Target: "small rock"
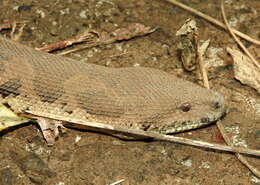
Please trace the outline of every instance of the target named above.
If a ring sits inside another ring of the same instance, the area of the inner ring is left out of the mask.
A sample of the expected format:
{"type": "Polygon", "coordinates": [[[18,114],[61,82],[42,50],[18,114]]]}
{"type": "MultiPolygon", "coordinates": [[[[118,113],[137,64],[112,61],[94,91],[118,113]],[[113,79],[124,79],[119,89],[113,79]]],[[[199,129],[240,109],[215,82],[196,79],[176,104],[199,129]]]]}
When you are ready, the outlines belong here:
{"type": "Polygon", "coordinates": [[[183,160],[181,163],[183,166],[190,167],[192,166],[192,160],[190,159],[185,159],[187,160],[183,160]]]}
{"type": "Polygon", "coordinates": [[[46,178],[50,178],[56,175],[55,174],[55,173],[50,170],[47,165],[40,157],[33,153],[30,153],[30,154],[20,160],[20,166],[21,168],[30,179],[31,181],[35,183],[42,184],[45,180],[46,178]]]}
{"type": "Polygon", "coordinates": [[[20,6],[17,8],[18,12],[26,11],[30,11],[32,7],[32,5],[24,5],[20,6]]]}
{"type": "Polygon", "coordinates": [[[13,159],[21,169],[32,182],[38,184],[44,184],[42,183],[46,182],[46,178],[51,178],[57,175],[56,174],[56,173],[52,171],[44,161],[36,154],[31,152],[27,152],[27,151],[17,147],[15,147],[15,150],[11,151],[10,152],[11,156],[13,159]]]}
{"type": "Polygon", "coordinates": [[[36,13],[40,15],[41,18],[45,18],[46,15],[44,11],[39,9],[38,10],[37,8],[36,13]]]}
{"type": "Polygon", "coordinates": [[[86,11],[87,10],[82,10],[79,15],[80,17],[81,18],[86,19],[87,18],[86,11]]]}

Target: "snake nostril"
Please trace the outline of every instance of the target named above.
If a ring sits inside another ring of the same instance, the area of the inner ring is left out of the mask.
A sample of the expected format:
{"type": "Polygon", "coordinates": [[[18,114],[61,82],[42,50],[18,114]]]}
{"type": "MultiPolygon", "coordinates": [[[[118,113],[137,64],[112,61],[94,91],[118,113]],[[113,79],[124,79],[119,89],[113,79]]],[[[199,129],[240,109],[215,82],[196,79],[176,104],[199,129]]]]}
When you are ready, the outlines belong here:
{"type": "Polygon", "coordinates": [[[220,108],[221,106],[219,102],[214,102],[213,104],[213,108],[216,109],[220,108]]]}
{"type": "Polygon", "coordinates": [[[187,112],[191,110],[191,105],[188,103],[184,103],[186,104],[182,104],[180,107],[180,108],[183,112],[187,112]]]}

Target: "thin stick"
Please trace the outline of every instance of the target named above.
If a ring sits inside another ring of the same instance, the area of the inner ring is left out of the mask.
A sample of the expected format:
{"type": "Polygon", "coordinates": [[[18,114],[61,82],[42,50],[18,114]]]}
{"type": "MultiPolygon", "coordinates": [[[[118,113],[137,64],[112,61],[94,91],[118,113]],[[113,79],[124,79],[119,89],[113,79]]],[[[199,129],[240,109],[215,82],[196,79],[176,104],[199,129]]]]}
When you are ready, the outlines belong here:
{"type": "Polygon", "coordinates": [[[195,36],[196,47],[196,51],[197,59],[199,64],[201,75],[202,73],[203,83],[205,88],[210,89],[208,78],[207,73],[205,66],[205,64],[202,54],[200,50],[200,46],[198,36],[195,36]]]}
{"type": "MultiPolygon", "coordinates": [[[[225,29],[227,29],[227,27],[221,22],[201,12],[197,11],[197,10],[187,6],[181,3],[176,1],[177,0],[165,0],[183,9],[193,13],[198,16],[203,18],[212,23],[221,27],[225,29]]],[[[232,30],[235,34],[244,39],[257,45],[260,45],[260,41],[257,40],[252,38],[245,34],[239,31],[232,28],[232,30]]]]}
{"type": "Polygon", "coordinates": [[[224,4],[222,0],[221,6],[221,10],[224,21],[228,30],[229,31],[233,38],[242,49],[248,56],[256,66],[260,69],[260,65],[254,58],[251,54],[242,43],[236,36],[233,31],[231,27],[230,26],[227,21],[226,16],[224,9],[224,4]]]}
{"type": "Polygon", "coordinates": [[[167,141],[184,144],[198,147],[211,149],[235,153],[239,153],[256,156],[260,157],[260,150],[256,150],[245,148],[216,144],[195,140],[167,135],[162,134],[149,131],[146,131],[134,129],[129,129],[120,127],[116,127],[111,125],[101,123],[93,122],[89,122],[75,121],[74,119],[74,123],[69,122],[65,122],[64,125],[69,127],[88,130],[91,129],[91,128],[95,130],[94,128],[99,129],[110,131],[125,133],[127,133],[138,136],[144,137],[153,138],[156,140],[167,141]]]}
{"type": "Polygon", "coordinates": [[[40,48],[35,48],[38,50],[49,52],[59,49],[62,49],[77,43],[86,43],[83,46],[59,53],[58,55],[64,55],[81,50],[101,45],[110,44],[117,41],[127,40],[131,39],[135,37],[142,36],[149,34],[155,31],[157,29],[155,28],[153,29],[149,27],[139,23],[134,23],[136,24],[131,24],[126,28],[119,28],[114,31],[111,33],[103,32],[99,32],[92,30],[88,30],[79,35],[75,37],[69,38],[65,40],[59,42],[44,46],[40,48]]]}
{"type": "Polygon", "coordinates": [[[204,87],[208,89],[210,89],[208,78],[207,73],[205,66],[205,63],[202,56],[200,52],[198,50],[198,59],[201,73],[202,73],[204,87]]]}
{"type": "Polygon", "coordinates": [[[62,49],[72,45],[75,44],[79,43],[86,42],[89,44],[95,43],[94,42],[97,34],[93,31],[90,31],[88,30],[84,32],[75,37],[69,38],[65,40],[55,43],[38,48],[34,48],[37,50],[45,51],[47,52],[51,52],[58,49],[62,49]]]}
{"type": "MultiPolygon", "coordinates": [[[[236,153],[235,154],[239,161],[247,167],[256,177],[260,178],[260,173],[256,168],[249,164],[245,157],[243,155],[236,153]]],[[[225,134],[225,130],[220,120],[219,122],[218,120],[217,125],[217,126],[221,133],[226,143],[230,146],[234,146],[234,144],[230,141],[229,137],[225,134]]]]}
{"type": "Polygon", "coordinates": [[[60,53],[57,55],[65,55],[74,52],[89,48],[90,48],[101,45],[105,45],[113,43],[117,41],[128,40],[129,40],[135,37],[142,36],[155,32],[157,28],[151,28],[147,26],[143,25],[139,23],[129,25],[127,28],[120,28],[116,30],[111,33],[107,33],[105,32],[98,34],[99,36],[99,38],[92,42],[77,48],[76,48],[66,51],[60,53]]]}
{"type": "MultiPolygon", "coordinates": [[[[59,120],[63,121],[63,125],[69,127],[80,129],[93,130],[101,130],[109,132],[109,131],[114,132],[127,133],[138,136],[144,137],[153,138],[157,140],[167,141],[179,143],[194,146],[228,152],[245,154],[260,157],[260,150],[255,150],[246,148],[230,146],[210,143],[201,141],[195,140],[179,137],[171,136],[149,131],[145,131],[138,129],[131,129],[117,126],[113,126],[108,124],[96,122],[88,122],[80,120],[71,119],[61,116],[57,115],[53,115],[53,120],[59,120]]],[[[20,116],[27,117],[27,118],[35,120],[36,116],[32,114],[30,110],[26,110],[25,113],[20,115],[20,116]]],[[[49,119],[48,115],[44,115],[44,112],[42,116],[49,119]]]]}

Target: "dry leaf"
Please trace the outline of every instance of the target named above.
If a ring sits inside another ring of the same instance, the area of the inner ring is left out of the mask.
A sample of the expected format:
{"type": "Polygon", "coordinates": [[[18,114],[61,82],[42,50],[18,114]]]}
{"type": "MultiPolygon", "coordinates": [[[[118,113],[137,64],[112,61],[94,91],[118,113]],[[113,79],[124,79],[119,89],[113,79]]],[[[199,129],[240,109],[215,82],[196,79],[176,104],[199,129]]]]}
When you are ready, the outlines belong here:
{"type": "Polygon", "coordinates": [[[0,104],[0,131],[4,129],[8,128],[12,126],[19,125],[26,122],[29,122],[30,120],[26,118],[21,117],[17,115],[12,111],[2,104],[0,104]]]}
{"type": "Polygon", "coordinates": [[[234,63],[234,68],[235,78],[240,81],[240,82],[249,86],[257,90],[260,95],[260,72],[251,61],[248,57],[239,51],[235,49],[232,49],[228,47],[227,49],[228,53],[232,56],[234,63]]]}
{"type": "Polygon", "coordinates": [[[196,33],[198,29],[196,25],[196,21],[195,21],[191,19],[187,19],[185,22],[185,24],[176,32],[176,36],[187,35],[190,33],[194,33],[194,32],[196,33]]]}

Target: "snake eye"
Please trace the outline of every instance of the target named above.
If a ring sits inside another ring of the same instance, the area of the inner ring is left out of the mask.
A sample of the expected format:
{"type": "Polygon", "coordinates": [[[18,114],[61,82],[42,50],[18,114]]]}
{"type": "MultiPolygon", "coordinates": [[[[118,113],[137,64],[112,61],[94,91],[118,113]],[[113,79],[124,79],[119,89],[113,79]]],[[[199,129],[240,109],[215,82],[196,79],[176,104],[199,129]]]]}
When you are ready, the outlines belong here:
{"type": "Polygon", "coordinates": [[[191,110],[191,105],[189,103],[185,103],[181,105],[180,108],[183,112],[187,112],[191,110]]]}

